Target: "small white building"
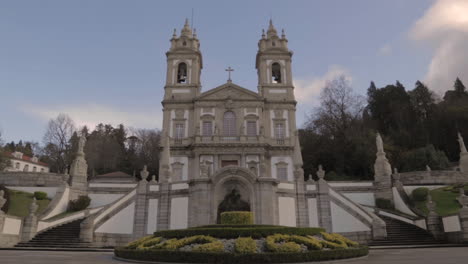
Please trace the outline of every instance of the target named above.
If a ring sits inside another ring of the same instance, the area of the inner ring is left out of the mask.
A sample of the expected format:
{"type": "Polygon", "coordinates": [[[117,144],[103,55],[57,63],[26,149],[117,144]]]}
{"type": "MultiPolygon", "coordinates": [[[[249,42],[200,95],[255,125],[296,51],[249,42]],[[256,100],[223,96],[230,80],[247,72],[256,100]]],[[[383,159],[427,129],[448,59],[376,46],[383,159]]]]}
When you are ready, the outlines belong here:
{"type": "Polygon", "coordinates": [[[45,173],[49,172],[49,165],[45,163],[39,161],[37,157],[30,157],[26,155],[25,155],[21,152],[16,151],[12,153],[6,153],[8,157],[10,160],[10,166],[9,166],[4,170],[7,171],[14,171],[35,172],[45,173]]]}

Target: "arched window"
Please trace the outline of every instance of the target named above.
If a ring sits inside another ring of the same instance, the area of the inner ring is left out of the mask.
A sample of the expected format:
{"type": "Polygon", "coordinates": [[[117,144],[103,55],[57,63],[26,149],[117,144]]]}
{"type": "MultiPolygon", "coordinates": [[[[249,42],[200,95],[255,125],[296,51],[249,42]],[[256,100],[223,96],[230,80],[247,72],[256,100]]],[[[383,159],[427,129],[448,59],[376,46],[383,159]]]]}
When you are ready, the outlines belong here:
{"type": "Polygon", "coordinates": [[[177,79],[177,83],[181,83],[183,84],[187,83],[187,67],[186,63],[183,62],[178,65],[177,79]]]}
{"type": "Polygon", "coordinates": [[[272,75],[271,73],[272,79],[272,83],[282,83],[281,71],[281,67],[279,63],[276,62],[272,64],[272,75]]]}
{"type": "Polygon", "coordinates": [[[227,137],[232,137],[236,136],[236,117],[234,113],[235,112],[229,111],[224,113],[223,126],[223,135],[227,137]]]}

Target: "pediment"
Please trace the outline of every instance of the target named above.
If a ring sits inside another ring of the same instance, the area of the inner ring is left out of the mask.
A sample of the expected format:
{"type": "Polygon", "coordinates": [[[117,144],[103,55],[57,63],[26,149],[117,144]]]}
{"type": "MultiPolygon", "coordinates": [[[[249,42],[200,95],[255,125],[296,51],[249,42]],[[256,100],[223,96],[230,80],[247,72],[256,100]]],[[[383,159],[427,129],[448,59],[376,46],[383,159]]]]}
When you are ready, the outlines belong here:
{"type": "Polygon", "coordinates": [[[232,83],[226,83],[213,89],[207,91],[201,94],[196,100],[226,100],[230,99],[235,101],[240,100],[262,100],[262,98],[256,93],[247,89],[232,83]]]}

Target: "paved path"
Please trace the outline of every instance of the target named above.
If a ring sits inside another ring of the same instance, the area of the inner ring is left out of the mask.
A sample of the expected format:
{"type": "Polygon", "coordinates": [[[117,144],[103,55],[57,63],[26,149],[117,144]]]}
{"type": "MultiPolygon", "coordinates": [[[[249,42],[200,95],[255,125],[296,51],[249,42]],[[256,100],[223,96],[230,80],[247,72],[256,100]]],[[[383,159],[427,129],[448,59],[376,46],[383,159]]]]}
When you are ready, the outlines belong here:
{"type": "MultiPolygon", "coordinates": [[[[367,258],[345,261],[340,263],[361,264],[437,264],[458,264],[467,263],[468,259],[468,247],[459,247],[457,248],[436,248],[414,249],[401,249],[379,250],[373,250],[367,258]]],[[[113,252],[67,252],[45,251],[10,251],[0,250],[0,264],[34,264],[38,263],[55,264],[83,264],[87,263],[94,264],[106,264],[111,263],[118,264],[127,263],[112,259],[113,252]]]]}

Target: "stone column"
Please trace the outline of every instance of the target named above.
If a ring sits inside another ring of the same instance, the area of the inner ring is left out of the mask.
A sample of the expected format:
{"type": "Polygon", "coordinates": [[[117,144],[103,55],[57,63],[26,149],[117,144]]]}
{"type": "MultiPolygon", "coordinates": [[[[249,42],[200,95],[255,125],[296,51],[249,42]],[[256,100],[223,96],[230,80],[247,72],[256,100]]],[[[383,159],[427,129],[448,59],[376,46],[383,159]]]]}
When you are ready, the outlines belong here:
{"type": "Polygon", "coordinates": [[[429,213],[426,219],[427,225],[427,230],[433,235],[436,240],[440,240],[443,238],[444,234],[443,230],[442,223],[440,216],[435,212],[436,204],[432,199],[432,198],[430,194],[428,195],[427,208],[429,209],[429,213]]]}
{"type": "Polygon", "coordinates": [[[317,201],[319,216],[319,225],[327,231],[325,232],[332,232],[331,206],[330,203],[329,188],[328,184],[324,178],[326,172],[322,169],[322,165],[319,165],[319,170],[317,171],[318,181],[316,182],[317,186],[317,201]]]}
{"type": "Polygon", "coordinates": [[[463,206],[462,207],[459,212],[459,217],[462,231],[462,235],[461,235],[463,243],[464,242],[468,242],[468,196],[465,195],[464,190],[463,188],[460,188],[460,195],[458,199],[459,203],[463,206]]]}
{"type": "Polygon", "coordinates": [[[85,213],[85,219],[80,225],[80,241],[92,243],[94,240],[94,216],[90,216],[90,212],[88,209],[85,213]]]}
{"type": "Polygon", "coordinates": [[[38,219],[36,213],[38,206],[34,197],[33,200],[29,208],[29,215],[24,219],[23,224],[21,231],[21,242],[25,242],[29,241],[36,235],[37,231],[38,219]]]}
{"type": "Polygon", "coordinates": [[[189,220],[188,226],[193,227],[203,225],[214,224],[211,221],[211,199],[212,201],[211,192],[211,182],[206,173],[202,173],[201,178],[193,179],[189,182],[190,187],[189,190],[189,220]]]}
{"type": "Polygon", "coordinates": [[[135,240],[146,235],[147,212],[148,202],[147,196],[148,190],[148,185],[147,178],[149,174],[146,164],[143,169],[140,173],[142,179],[138,183],[136,191],[135,202],[135,209],[133,225],[133,236],[135,240]]]}
{"type": "Polygon", "coordinates": [[[277,185],[277,181],[270,177],[262,177],[258,178],[257,185],[256,206],[254,216],[256,220],[256,224],[265,224],[270,225],[279,223],[278,212],[278,199],[276,193],[277,185]]]}
{"type": "Polygon", "coordinates": [[[75,160],[72,163],[70,171],[71,180],[70,187],[70,200],[74,200],[83,195],[87,195],[88,184],[87,179],[87,170],[88,166],[85,159],[84,148],[86,142],[86,138],[82,135],[79,140],[78,149],[75,160]]]}
{"type": "Polygon", "coordinates": [[[165,230],[169,229],[170,225],[170,208],[171,204],[170,195],[170,188],[171,184],[167,181],[165,181],[160,183],[160,195],[159,200],[158,213],[157,230],[165,230]]]}
{"type": "Polygon", "coordinates": [[[296,198],[297,226],[300,227],[308,227],[309,225],[308,212],[306,198],[305,199],[306,186],[304,182],[304,172],[302,168],[303,167],[297,167],[294,172],[296,187],[295,185],[296,193],[296,198]]]}
{"type": "Polygon", "coordinates": [[[383,142],[381,136],[377,132],[376,141],[377,149],[376,160],[374,166],[374,176],[375,198],[378,199],[385,199],[389,200],[393,202],[392,186],[391,177],[392,173],[391,166],[386,157],[383,146],[383,142]]]}

